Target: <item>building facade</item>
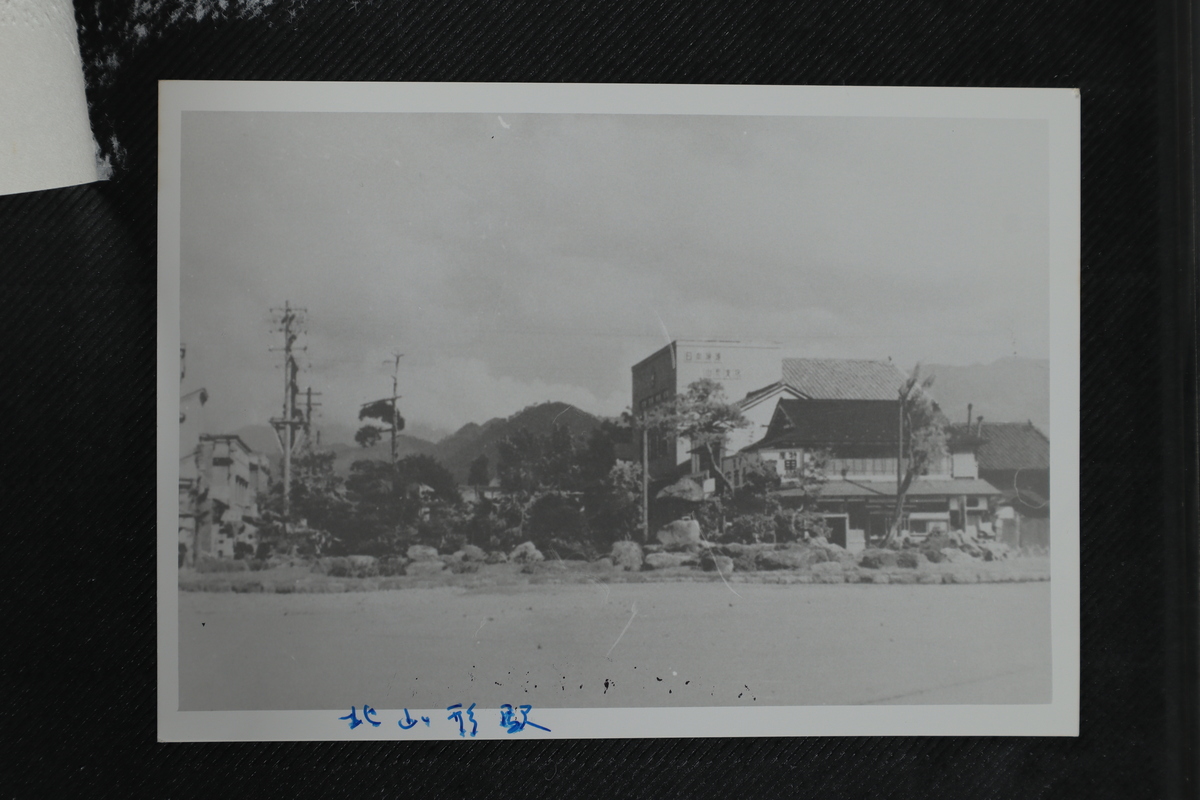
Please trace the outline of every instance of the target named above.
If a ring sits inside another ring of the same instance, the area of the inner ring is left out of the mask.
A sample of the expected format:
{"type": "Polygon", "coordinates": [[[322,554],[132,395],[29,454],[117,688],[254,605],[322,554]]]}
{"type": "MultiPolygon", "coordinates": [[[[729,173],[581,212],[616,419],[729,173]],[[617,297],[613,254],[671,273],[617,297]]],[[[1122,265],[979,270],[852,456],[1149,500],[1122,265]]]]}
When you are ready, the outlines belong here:
{"type": "Polygon", "coordinates": [[[185,563],[194,564],[198,558],[233,558],[239,549],[256,549],[258,545],[259,510],[257,500],[259,493],[267,491],[270,479],[270,463],[265,455],[252,450],[236,435],[205,435],[200,435],[193,452],[180,463],[179,499],[180,507],[179,539],[181,559],[185,563]]]}
{"type": "MultiPolygon", "coordinates": [[[[855,551],[884,539],[895,513],[900,462],[899,400],[780,399],[765,437],[728,459],[725,466],[737,486],[748,469],[771,468],[781,478],[780,500],[785,506],[812,503],[830,528],[831,541],[855,551]],[[802,484],[815,477],[821,488],[815,492],[802,484]],[[820,459],[825,461],[823,469],[815,468],[820,459]]],[[[900,527],[915,538],[958,529],[973,534],[991,534],[991,503],[1001,492],[979,476],[974,454],[979,440],[966,436],[949,436],[946,454],[913,481],[907,492],[900,527]]]]}
{"type": "Polygon", "coordinates": [[[981,418],[973,424],[953,426],[952,430],[959,434],[968,430],[978,441],[978,474],[1001,491],[996,535],[1008,545],[1018,548],[1050,549],[1049,519],[1050,515],[1050,460],[1048,436],[1032,423],[985,422],[981,418]]]}

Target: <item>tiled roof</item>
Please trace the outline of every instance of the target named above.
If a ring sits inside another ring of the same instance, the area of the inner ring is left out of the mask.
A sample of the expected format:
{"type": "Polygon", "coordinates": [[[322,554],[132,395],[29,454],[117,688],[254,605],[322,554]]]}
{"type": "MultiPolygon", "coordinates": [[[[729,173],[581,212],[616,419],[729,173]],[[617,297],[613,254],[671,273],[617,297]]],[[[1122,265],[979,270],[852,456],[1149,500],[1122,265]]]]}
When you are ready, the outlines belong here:
{"type": "Polygon", "coordinates": [[[813,399],[870,400],[895,400],[905,377],[893,363],[867,360],[787,358],[782,360],[782,377],[784,382],[806,396],[813,399]]]}
{"type": "Polygon", "coordinates": [[[897,400],[818,400],[780,399],[775,413],[783,412],[789,425],[783,428],[774,421],[765,439],[753,446],[752,450],[767,447],[834,447],[850,445],[895,445],[898,438],[897,400]]]}
{"type": "MultiPolygon", "coordinates": [[[[983,441],[976,452],[979,470],[1049,469],[1049,438],[1031,423],[993,423],[983,422],[980,434],[983,441]]],[[[961,433],[965,426],[953,426],[956,434],[961,433]]]]}

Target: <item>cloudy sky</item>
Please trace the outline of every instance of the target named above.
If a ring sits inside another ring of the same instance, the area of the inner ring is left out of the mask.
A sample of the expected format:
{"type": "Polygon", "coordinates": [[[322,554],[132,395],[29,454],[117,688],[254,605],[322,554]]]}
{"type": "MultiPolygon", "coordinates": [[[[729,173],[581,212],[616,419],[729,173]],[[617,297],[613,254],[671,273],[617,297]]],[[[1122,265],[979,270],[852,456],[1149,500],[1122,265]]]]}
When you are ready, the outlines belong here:
{"type": "Polygon", "coordinates": [[[205,425],[214,432],[267,421],[282,403],[282,376],[269,311],[286,301],[308,309],[301,383],[323,393],[325,424],[353,425],[359,403],[389,393],[391,352],[401,352],[400,393],[413,433],[445,432],[547,400],[564,400],[596,413],[617,414],[630,403],[629,367],[672,338],[777,340],[799,354],[958,364],[984,363],[1009,355],[1048,358],[1048,135],[1042,120],[544,115],[240,113],[185,113],[182,162],[181,335],[188,348],[188,389],[203,385],[210,393],[205,425]]]}

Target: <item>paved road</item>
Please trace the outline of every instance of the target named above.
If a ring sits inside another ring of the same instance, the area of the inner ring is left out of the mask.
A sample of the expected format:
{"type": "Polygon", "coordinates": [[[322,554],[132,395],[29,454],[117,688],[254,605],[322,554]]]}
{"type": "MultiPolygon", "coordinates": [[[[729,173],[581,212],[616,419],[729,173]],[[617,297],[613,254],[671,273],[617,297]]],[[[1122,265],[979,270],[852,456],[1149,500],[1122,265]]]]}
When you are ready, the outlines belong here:
{"type": "Polygon", "coordinates": [[[180,701],[182,710],[342,709],[368,702],[378,708],[443,707],[466,696],[485,707],[527,702],[537,707],[618,707],[859,704],[1047,703],[1050,699],[1050,586],[1049,582],[964,585],[788,585],[677,583],[550,585],[470,590],[447,588],[322,595],[180,593],[180,701]]]}

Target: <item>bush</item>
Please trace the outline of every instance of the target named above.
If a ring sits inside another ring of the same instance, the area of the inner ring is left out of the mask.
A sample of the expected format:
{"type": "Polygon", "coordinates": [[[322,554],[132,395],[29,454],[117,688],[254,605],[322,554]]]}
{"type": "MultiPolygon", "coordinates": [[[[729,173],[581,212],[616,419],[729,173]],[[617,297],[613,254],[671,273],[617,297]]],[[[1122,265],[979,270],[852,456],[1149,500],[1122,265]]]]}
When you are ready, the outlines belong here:
{"type": "Polygon", "coordinates": [[[581,543],[587,540],[587,523],[579,504],[571,498],[556,494],[546,494],[536,500],[529,509],[528,522],[528,530],[531,540],[541,549],[545,549],[552,540],[581,543]]]}
{"type": "Polygon", "coordinates": [[[920,565],[920,558],[918,553],[913,550],[906,550],[898,553],[896,557],[896,566],[908,569],[917,569],[920,565]]]}
{"type": "Polygon", "coordinates": [[[254,558],[247,561],[250,571],[255,572],[271,568],[267,560],[260,558],[254,558]]]}
{"type": "Polygon", "coordinates": [[[731,539],[736,542],[747,543],[757,543],[767,541],[774,541],[776,536],[776,521],[774,515],[762,514],[743,514],[734,518],[729,528],[729,534],[731,539]]]}
{"type": "Polygon", "coordinates": [[[271,547],[269,543],[265,542],[260,542],[255,551],[255,559],[266,561],[271,555],[271,547]]]}
{"type": "Polygon", "coordinates": [[[196,565],[197,572],[202,573],[213,573],[244,572],[249,570],[248,564],[244,561],[226,559],[204,558],[198,561],[196,565]]]}
{"type": "Polygon", "coordinates": [[[400,556],[386,556],[379,559],[377,566],[378,575],[385,577],[391,577],[405,574],[404,569],[407,559],[400,556]]]}
{"type": "Polygon", "coordinates": [[[897,566],[898,562],[898,555],[895,551],[884,549],[873,548],[864,551],[861,555],[858,561],[859,566],[868,569],[878,569],[889,567],[897,566]]]}
{"type": "Polygon", "coordinates": [[[241,560],[253,557],[254,551],[254,546],[247,542],[238,541],[234,543],[233,550],[234,560],[241,560]]]}

